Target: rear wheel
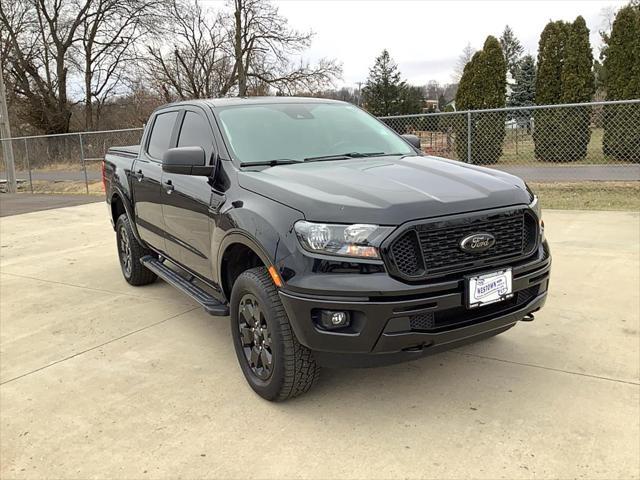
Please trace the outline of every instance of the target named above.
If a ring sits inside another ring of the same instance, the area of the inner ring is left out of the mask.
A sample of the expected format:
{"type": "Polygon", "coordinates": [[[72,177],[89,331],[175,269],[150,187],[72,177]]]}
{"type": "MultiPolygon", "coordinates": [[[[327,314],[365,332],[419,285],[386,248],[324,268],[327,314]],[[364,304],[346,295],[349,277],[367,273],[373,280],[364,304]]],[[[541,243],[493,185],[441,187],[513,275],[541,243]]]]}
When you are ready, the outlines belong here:
{"type": "Polygon", "coordinates": [[[235,350],[244,376],[254,391],[267,400],[280,401],[297,396],[309,390],[319,376],[319,369],[311,352],[297,341],[279,297],[275,286],[265,267],[258,267],[243,272],[236,281],[232,290],[230,320],[235,350]]]}
{"type": "Polygon", "coordinates": [[[118,252],[121,267],[124,278],[130,284],[136,286],[146,285],[154,282],[157,278],[156,274],[145,268],[139,260],[146,255],[154,255],[154,253],[140,244],[134,236],[129,220],[126,214],[122,214],[117,220],[116,225],[116,232],[118,252]]]}

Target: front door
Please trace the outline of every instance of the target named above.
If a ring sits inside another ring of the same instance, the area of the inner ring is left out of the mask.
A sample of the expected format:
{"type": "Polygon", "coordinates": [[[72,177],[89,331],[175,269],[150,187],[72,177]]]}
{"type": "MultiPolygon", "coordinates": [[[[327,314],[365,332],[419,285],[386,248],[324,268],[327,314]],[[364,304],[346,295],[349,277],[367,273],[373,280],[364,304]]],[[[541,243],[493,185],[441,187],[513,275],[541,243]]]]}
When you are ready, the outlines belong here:
{"type": "Polygon", "coordinates": [[[172,145],[173,132],[179,114],[179,110],[166,111],[162,110],[152,119],[152,124],[150,132],[143,140],[138,158],[133,166],[132,177],[132,186],[134,199],[136,222],[140,236],[148,244],[157,250],[165,252],[165,228],[162,207],[162,196],[161,189],[162,173],[161,160],[163,155],[172,145]]]}
{"type": "MultiPolygon", "coordinates": [[[[210,205],[212,190],[209,177],[176,174],[164,172],[162,178],[162,198],[164,221],[166,233],[166,247],[168,255],[192,271],[207,279],[212,278],[212,262],[211,231],[213,227],[210,217],[210,205]]],[[[196,107],[187,107],[181,117],[177,140],[177,147],[200,146],[204,149],[207,161],[212,162],[215,157],[213,135],[210,123],[203,111],[196,107]]]]}

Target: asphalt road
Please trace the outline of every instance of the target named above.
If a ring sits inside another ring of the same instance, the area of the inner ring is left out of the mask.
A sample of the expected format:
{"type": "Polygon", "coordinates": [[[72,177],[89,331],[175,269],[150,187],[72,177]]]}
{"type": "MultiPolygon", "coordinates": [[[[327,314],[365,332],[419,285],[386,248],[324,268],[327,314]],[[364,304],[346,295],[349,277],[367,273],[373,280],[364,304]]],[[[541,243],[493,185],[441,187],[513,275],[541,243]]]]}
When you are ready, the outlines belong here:
{"type": "Polygon", "coordinates": [[[319,384],[303,397],[281,404],[265,403],[244,382],[232,347],[227,319],[210,317],[190,299],[163,282],[135,289],[123,281],[118,264],[114,235],[101,203],[0,218],[0,477],[13,479],[66,478],[443,478],[529,479],[562,478],[640,478],[640,250],[640,213],[545,211],[545,223],[554,258],[549,301],[533,322],[524,323],[495,338],[407,364],[367,370],[324,370],[319,384]]]}
{"type": "MultiPolygon", "coordinates": [[[[595,181],[640,181],[640,165],[591,165],[579,166],[563,165],[553,166],[500,166],[500,169],[521,177],[527,181],[550,182],[595,181]]],[[[84,172],[80,169],[73,171],[66,171],[62,170],[46,171],[40,170],[32,172],[32,180],[57,181],[84,181],[84,172]]],[[[101,172],[91,168],[87,173],[87,178],[91,181],[101,180],[101,172]]],[[[28,172],[22,171],[17,172],[17,178],[29,180],[28,172]]],[[[0,177],[5,178],[1,173],[0,177]]]]}
{"type": "Polygon", "coordinates": [[[104,196],[88,195],[72,195],[52,194],[54,195],[20,193],[16,194],[0,193],[0,217],[15,215],[31,212],[54,209],[58,208],[85,204],[104,201],[104,196]]]}
{"type": "Polygon", "coordinates": [[[500,169],[529,181],[544,182],[564,182],[587,181],[640,181],[640,165],[590,165],[588,166],[557,166],[553,167],[547,166],[522,167],[518,166],[500,167],[500,169]]]}

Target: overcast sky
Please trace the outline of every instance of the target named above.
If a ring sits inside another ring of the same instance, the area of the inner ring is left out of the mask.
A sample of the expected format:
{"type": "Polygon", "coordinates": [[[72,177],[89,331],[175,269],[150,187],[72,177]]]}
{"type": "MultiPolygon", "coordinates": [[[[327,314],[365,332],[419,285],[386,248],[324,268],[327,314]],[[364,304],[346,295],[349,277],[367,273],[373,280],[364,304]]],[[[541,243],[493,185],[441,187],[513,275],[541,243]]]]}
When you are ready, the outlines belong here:
{"type": "Polygon", "coordinates": [[[599,39],[598,30],[602,28],[604,8],[618,8],[627,2],[609,0],[587,1],[490,1],[320,0],[275,0],[282,14],[288,18],[291,26],[301,30],[312,30],[316,33],[311,47],[303,57],[313,60],[323,57],[334,57],[343,63],[343,79],[339,84],[353,87],[357,81],[365,81],[376,56],[386,47],[398,64],[404,78],[413,84],[422,85],[431,79],[444,83],[450,82],[458,56],[468,42],[476,49],[481,47],[487,35],[500,36],[505,24],[509,24],[525,48],[525,53],[536,55],[539,36],[548,20],[573,20],[578,14],[584,17],[591,32],[591,41],[596,59],[599,52],[599,39]]]}

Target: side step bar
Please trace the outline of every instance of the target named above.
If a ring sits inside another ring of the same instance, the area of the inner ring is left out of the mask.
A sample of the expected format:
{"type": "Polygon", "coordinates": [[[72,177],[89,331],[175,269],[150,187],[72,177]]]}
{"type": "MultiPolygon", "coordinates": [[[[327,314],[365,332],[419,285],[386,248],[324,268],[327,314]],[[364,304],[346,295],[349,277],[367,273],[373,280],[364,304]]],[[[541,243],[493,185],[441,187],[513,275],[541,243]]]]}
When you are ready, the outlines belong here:
{"type": "Polygon", "coordinates": [[[148,254],[140,260],[143,265],[168,283],[177,288],[203,306],[206,312],[214,316],[229,316],[229,309],[228,305],[222,303],[210,294],[165,265],[162,261],[148,254]]]}

